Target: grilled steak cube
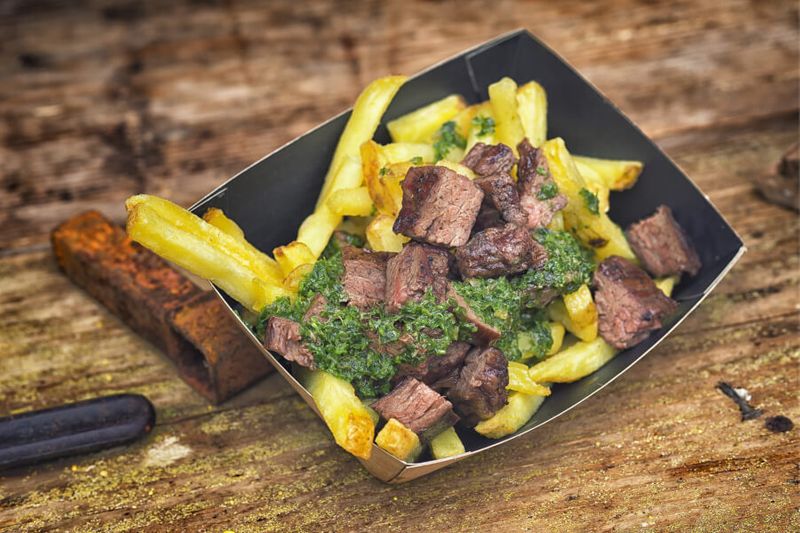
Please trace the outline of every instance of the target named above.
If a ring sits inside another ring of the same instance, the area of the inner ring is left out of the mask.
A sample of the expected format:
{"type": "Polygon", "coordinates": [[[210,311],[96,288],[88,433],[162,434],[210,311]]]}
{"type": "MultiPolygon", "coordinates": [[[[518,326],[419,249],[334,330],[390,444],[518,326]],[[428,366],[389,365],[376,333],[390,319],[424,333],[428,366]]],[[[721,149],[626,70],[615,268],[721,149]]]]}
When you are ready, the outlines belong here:
{"type": "Polygon", "coordinates": [[[468,343],[457,341],[451,344],[444,355],[431,355],[424,361],[418,365],[414,366],[406,364],[400,365],[397,373],[393,379],[394,382],[399,382],[408,377],[414,378],[437,390],[437,387],[433,385],[440,380],[446,377],[454,371],[459,372],[467,353],[471,347],[468,343]]]}
{"type": "Polygon", "coordinates": [[[447,295],[448,299],[452,299],[464,314],[464,318],[469,322],[476,327],[476,331],[472,334],[471,342],[476,345],[483,346],[487,345],[496,340],[501,336],[501,332],[481,319],[471,308],[464,298],[454,289],[448,283],[447,295]]]}
{"type": "Polygon", "coordinates": [[[478,277],[483,278],[514,274],[525,271],[531,268],[541,267],[547,261],[547,253],[544,247],[533,239],[526,228],[509,223],[501,227],[488,228],[474,235],[467,244],[457,249],[455,255],[459,271],[463,278],[478,277]]]}
{"type": "Polygon", "coordinates": [[[612,256],[601,262],[594,275],[594,284],[596,288],[595,300],[599,317],[598,322],[599,334],[611,345],[620,349],[628,348],[642,341],[654,330],[659,329],[662,325],[662,320],[677,310],[677,303],[662,293],[648,275],[641,269],[632,263],[620,257],[612,256]]]}
{"type": "Polygon", "coordinates": [[[517,171],[518,175],[517,185],[521,205],[527,216],[527,228],[533,229],[547,226],[551,221],[555,213],[564,208],[567,203],[567,198],[563,195],[557,193],[557,187],[551,176],[546,158],[542,150],[532,146],[526,138],[518,144],[519,160],[517,171]]]}
{"type": "Polygon", "coordinates": [[[342,283],[350,305],[365,309],[383,302],[386,290],[386,269],[388,254],[384,253],[378,253],[351,246],[345,246],[342,250],[342,258],[344,269],[342,283]]]}
{"type": "Polygon", "coordinates": [[[307,368],[314,369],[315,367],[313,355],[311,353],[302,342],[300,331],[300,324],[291,320],[280,317],[271,317],[268,322],[265,333],[264,345],[268,350],[276,352],[288,360],[307,368]]]}
{"type": "Polygon", "coordinates": [[[473,234],[488,228],[493,227],[501,226],[505,224],[501,214],[487,198],[485,197],[480,209],[473,228],[473,234]]]}
{"type": "Polygon", "coordinates": [[[453,411],[453,406],[448,400],[420,381],[413,378],[406,378],[387,395],[374,402],[371,406],[380,416],[387,420],[394,418],[413,431],[423,440],[428,441],[442,431],[453,425],[458,421],[458,417],[453,411]]]}
{"type": "Polygon", "coordinates": [[[488,199],[491,204],[497,209],[505,221],[524,226],[527,222],[527,213],[521,208],[520,200],[516,185],[508,173],[502,172],[477,179],[474,181],[483,190],[485,201],[488,199]]]}
{"type": "Polygon", "coordinates": [[[631,225],[626,231],[626,235],[633,250],[647,271],[654,276],[659,277],[678,274],[685,272],[693,276],[701,269],[701,263],[697,253],[680,226],[674,218],[671,209],[667,206],[661,205],[652,216],[631,225]]]}
{"type": "Polygon", "coordinates": [[[508,174],[515,163],[515,159],[511,148],[501,143],[496,145],[488,145],[478,141],[470,150],[463,159],[461,163],[471,169],[477,174],[481,176],[486,176],[498,173],[504,173],[508,174]]]}
{"type": "Polygon", "coordinates": [[[401,252],[389,259],[386,271],[385,300],[387,309],[391,312],[396,311],[408,300],[418,300],[422,298],[427,290],[431,290],[440,302],[447,292],[447,276],[449,269],[449,259],[447,251],[433,246],[412,242],[405,246],[401,252]]]}
{"type": "Polygon", "coordinates": [[[506,387],[509,382],[508,363],[502,352],[495,348],[474,348],[468,354],[455,386],[448,391],[447,396],[454,404],[456,411],[465,423],[471,427],[477,424],[481,420],[486,420],[495,414],[507,401],[507,394],[506,387]]]}
{"type": "Polygon", "coordinates": [[[482,202],[484,195],[480,188],[467,178],[447,168],[440,166],[421,166],[410,168],[402,184],[403,195],[402,206],[393,227],[394,232],[428,243],[446,247],[463,245],[467,242],[482,202]]]}

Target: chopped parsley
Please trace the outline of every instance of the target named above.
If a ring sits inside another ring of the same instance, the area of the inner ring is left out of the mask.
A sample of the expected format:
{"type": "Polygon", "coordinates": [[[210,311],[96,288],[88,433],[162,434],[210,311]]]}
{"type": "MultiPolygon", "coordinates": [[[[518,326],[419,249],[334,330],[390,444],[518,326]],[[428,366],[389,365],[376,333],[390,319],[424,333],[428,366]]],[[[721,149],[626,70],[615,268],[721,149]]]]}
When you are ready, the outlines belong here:
{"type": "Polygon", "coordinates": [[[420,156],[414,156],[410,161],[411,164],[416,165],[421,165],[423,162],[423,158],[420,156]]]}
{"type": "Polygon", "coordinates": [[[389,174],[389,168],[384,166],[385,167],[381,167],[379,171],[379,176],[383,177],[389,174]]]}
{"type": "Polygon", "coordinates": [[[476,135],[479,137],[483,137],[494,133],[495,129],[495,122],[493,118],[481,116],[480,115],[474,117],[471,122],[474,127],[479,128],[479,130],[476,135]]]}
{"type": "Polygon", "coordinates": [[[599,215],[599,201],[597,196],[586,188],[582,188],[580,191],[580,194],[583,199],[587,209],[595,215],[599,215]]]}
{"type": "Polygon", "coordinates": [[[456,123],[453,121],[448,121],[443,124],[437,132],[435,136],[436,140],[433,145],[435,153],[435,161],[438,161],[446,157],[449,152],[454,148],[465,149],[467,140],[456,131],[456,123]]]}
{"type": "Polygon", "coordinates": [[[537,174],[541,175],[542,176],[546,176],[548,173],[548,169],[543,166],[537,166],[535,170],[537,174]]]}
{"type": "Polygon", "coordinates": [[[544,201],[554,198],[558,194],[559,190],[557,184],[551,180],[550,182],[544,183],[536,195],[537,199],[544,201]]]}
{"type": "Polygon", "coordinates": [[[553,231],[542,228],[535,231],[534,236],[537,241],[544,246],[548,254],[548,259],[540,269],[529,270],[516,279],[520,287],[524,292],[548,289],[552,290],[561,295],[575,291],[582,285],[590,282],[595,268],[592,252],[583,247],[573,235],[564,231],[553,231]]]}

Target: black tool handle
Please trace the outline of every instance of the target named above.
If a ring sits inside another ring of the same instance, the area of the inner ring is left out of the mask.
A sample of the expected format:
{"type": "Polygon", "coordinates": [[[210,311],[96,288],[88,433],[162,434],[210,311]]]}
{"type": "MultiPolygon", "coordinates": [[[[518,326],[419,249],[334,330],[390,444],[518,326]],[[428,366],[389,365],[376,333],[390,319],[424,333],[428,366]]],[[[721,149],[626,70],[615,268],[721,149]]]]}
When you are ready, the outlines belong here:
{"type": "Polygon", "coordinates": [[[119,394],[78,402],[57,407],[0,418],[0,469],[12,468],[76,454],[87,453],[131,442],[150,432],[155,423],[155,409],[146,397],[135,394],[119,394]]]}

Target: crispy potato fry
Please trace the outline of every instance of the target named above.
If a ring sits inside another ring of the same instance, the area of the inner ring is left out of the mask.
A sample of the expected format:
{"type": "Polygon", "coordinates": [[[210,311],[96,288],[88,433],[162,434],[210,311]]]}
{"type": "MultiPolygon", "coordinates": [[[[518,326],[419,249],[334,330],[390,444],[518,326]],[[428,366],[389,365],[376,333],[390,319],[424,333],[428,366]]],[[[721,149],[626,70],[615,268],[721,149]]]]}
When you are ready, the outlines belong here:
{"type": "Polygon", "coordinates": [[[657,279],[655,281],[656,286],[667,296],[670,297],[676,284],[677,284],[679,280],[679,276],[671,276],[663,278],[657,279]]]}
{"type": "Polygon", "coordinates": [[[400,184],[411,165],[410,162],[389,164],[379,145],[373,141],[368,141],[361,146],[362,173],[371,198],[376,208],[379,213],[395,217],[401,208],[402,200],[402,189],[400,184]]]}
{"type": "Polygon", "coordinates": [[[571,231],[585,244],[594,249],[597,260],[601,260],[613,254],[638,263],[621,229],[603,212],[593,213],[588,206],[583,190],[589,191],[585,181],[578,171],[573,160],[561,138],[555,138],[544,143],[543,147],[551,172],[560,192],[568,197],[568,203],[563,212],[565,228],[571,231]]]}
{"type": "Polygon", "coordinates": [[[529,367],[521,363],[511,361],[508,363],[509,383],[506,389],[536,396],[550,396],[550,389],[531,380],[528,373],[529,367]]]}
{"type": "Polygon", "coordinates": [[[332,192],[327,201],[327,205],[335,215],[345,216],[369,216],[372,212],[374,207],[368,187],[361,187],[346,189],[339,189],[332,192]]]}
{"type": "MultiPolygon", "coordinates": [[[[576,291],[567,294],[562,297],[570,320],[576,327],[583,328],[597,323],[598,316],[595,304],[590,290],[587,284],[582,284],[576,291]]],[[[582,340],[592,340],[590,339],[582,338],[582,340]]]]}
{"type": "Polygon", "coordinates": [[[518,88],[516,94],[517,107],[524,134],[532,145],[536,147],[540,146],[546,141],[547,129],[547,97],[546,92],[542,86],[535,81],[531,81],[518,88]]]}
{"type": "Polygon", "coordinates": [[[488,92],[495,122],[495,138],[497,142],[501,142],[511,147],[515,155],[517,154],[517,145],[525,136],[517,108],[517,85],[511,78],[505,77],[489,86],[488,92]]]}
{"type": "Polygon", "coordinates": [[[545,400],[545,396],[535,396],[517,392],[509,393],[508,403],[490,418],[480,422],[474,428],[476,432],[489,438],[499,439],[517,431],[529,421],[545,400]]]}
{"type": "MultiPolygon", "coordinates": [[[[466,136],[467,142],[465,150],[465,154],[469,152],[474,145],[478,142],[482,142],[485,144],[496,144],[494,127],[491,132],[485,132],[480,136],[481,128],[472,123],[470,118],[469,128],[466,136]]],[[[486,101],[470,107],[475,109],[473,117],[489,118],[495,121],[490,101],[486,101]]]]}
{"type": "Polygon", "coordinates": [[[282,271],[276,261],[253,246],[246,240],[243,230],[232,220],[225,215],[223,211],[217,208],[209,208],[203,216],[203,220],[216,227],[225,233],[239,240],[246,248],[250,249],[253,254],[261,256],[267,267],[272,273],[271,281],[276,281],[280,279],[282,275],[282,271]]]}
{"type": "Polygon", "coordinates": [[[346,381],[321,370],[310,371],[304,370],[301,374],[301,379],[305,387],[314,399],[317,409],[328,427],[332,433],[337,444],[353,455],[366,460],[370,459],[375,431],[375,426],[369,410],[356,395],[353,387],[346,381]]]}
{"type": "Polygon", "coordinates": [[[220,235],[228,239],[234,239],[196,217],[204,225],[199,232],[191,232],[175,223],[174,219],[164,216],[153,208],[150,201],[137,201],[128,206],[127,232],[130,238],[146,247],[165,259],[194,274],[212,282],[250,310],[257,312],[267,303],[271,303],[276,297],[289,294],[279,285],[274,285],[258,278],[257,274],[250,268],[247,262],[228,253],[227,249],[216,244],[221,239],[220,235]],[[214,239],[208,237],[213,234],[214,239]]]}
{"type": "Polygon", "coordinates": [[[393,142],[409,142],[414,143],[421,142],[430,143],[436,131],[440,128],[442,124],[450,120],[466,107],[466,103],[461,95],[454,94],[417,109],[387,123],[387,127],[393,142]]]}
{"type": "Polygon", "coordinates": [[[361,145],[372,138],[386,109],[398,90],[406,80],[406,76],[389,76],[374,80],[361,93],[355,103],[350,117],[340,137],[317,202],[317,207],[323,205],[331,191],[337,188],[348,188],[360,185],[360,183],[336,187],[339,176],[339,168],[347,157],[358,158],[361,145]]]}
{"type": "Polygon", "coordinates": [[[472,180],[476,179],[475,173],[469,168],[459,163],[456,163],[446,159],[442,159],[436,163],[436,166],[442,166],[448,168],[453,171],[472,180]]]}
{"type": "Polygon", "coordinates": [[[581,171],[585,168],[590,168],[595,171],[608,189],[613,190],[623,190],[632,187],[636,182],[643,169],[643,163],[639,161],[619,160],[613,160],[596,158],[576,155],[574,158],[576,163],[581,171]]]}
{"type": "Polygon", "coordinates": [[[473,104],[460,111],[457,115],[452,118],[452,120],[456,125],[456,132],[466,139],[472,127],[472,119],[476,116],[478,111],[480,108],[480,104],[473,104]]]}
{"type": "Polygon", "coordinates": [[[366,239],[372,249],[376,251],[400,252],[404,243],[409,241],[408,237],[394,233],[392,229],[394,222],[394,217],[386,215],[380,214],[373,219],[366,229],[366,239]]]}
{"type": "Polygon", "coordinates": [[[433,162],[435,156],[433,147],[429,144],[421,143],[390,143],[379,147],[387,164],[409,162],[413,159],[420,158],[424,164],[433,162]]]}
{"type": "Polygon", "coordinates": [[[551,347],[548,351],[547,356],[551,356],[555,354],[560,350],[563,343],[564,338],[565,334],[565,328],[562,323],[556,322],[549,322],[550,330],[552,341],[551,347]]]}
{"type": "Polygon", "coordinates": [[[573,158],[578,169],[586,184],[586,187],[598,197],[599,206],[599,210],[604,213],[608,212],[610,206],[609,201],[610,190],[597,172],[593,168],[580,164],[573,158]]]}
{"type": "Polygon", "coordinates": [[[430,443],[431,453],[434,459],[441,459],[461,454],[465,452],[465,448],[457,433],[453,427],[449,427],[432,439],[430,443]]]}
{"type": "Polygon", "coordinates": [[[564,231],[564,219],[562,211],[559,211],[554,214],[552,219],[550,223],[547,228],[554,231],[564,231]]]}
{"type": "Polygon", "coordinates": [[[599,369],[616,355],[617,351],[599,336],[589,342],[580,341],[530,368],[529,372],[530,378],[539,383],[548,382],[567,383],[577,381],[599,369]]]}
{"type": "Polygon", "coordinates": [[[293,241],[286,245],[280,246],[274,249],[273,254],[281,269],[287,276],[297,268],[303,265],[309,264],[313,265],[317,258],[305,243],[297,241],[293,241]]]}
{"type": "Polygon", "coordinates": [[[342,221],[336,228],[337,231],[342,231],[365,239],[366,228],[373,218],[370,217],[349,217],[342,221]]]}
{"type": "Polygon", "coordinates": [[[298,230],[297,241],[305,244],[311,252],[314,258],[318,258],[324,250],[334,230],[342,222],[342,216],[336,214],[331,211],[326,204],[322,206],[306,218],[300,226],[298,230]]]}
{"type": "Polygon", "coordinates": [[[392,417],[381,430],[376,437],[375,441],[378,446],[397,458],[403,461],[411,462],[418,456],[422,449],[421,443],[417,434],[392,417]]]}
{"type": "Polygon", "coordinates": [[[597,337],[598,324],[597,320],[581,325],[576,324],[571,318],[564,302],[562,299],[557,299],[548,306],[550,318],[563,324],[567,331],[568,331],[580,339],[586,341],[590,341],[597,337]]]}
{"type": "Polygon", "coordinates": [[[314,267],[310,262],[306,264],[300,265],[290,272],[283,281],[283,287],[291,293],[297,293],[302,282],[308,274],[310,274],[314,267]]]}

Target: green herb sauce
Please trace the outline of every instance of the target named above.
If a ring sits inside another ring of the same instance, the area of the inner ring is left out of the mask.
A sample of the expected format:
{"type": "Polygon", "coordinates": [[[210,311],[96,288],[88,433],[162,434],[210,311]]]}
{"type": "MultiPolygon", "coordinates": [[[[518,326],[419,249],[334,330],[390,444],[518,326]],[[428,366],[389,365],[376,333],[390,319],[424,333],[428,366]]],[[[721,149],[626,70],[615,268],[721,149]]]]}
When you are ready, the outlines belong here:
{"type": "Polygon", "coordinates": [[[582,188],[579,192],[584,201],[587,208],[591,213],[595,215],[599,215],[599,200],[597,196],[586,188],[582,188]]]}
{"type": "Polygon", "coordinates": [[[545,201],[553,198],[557,195],[559,191],[558,187],[556,183],[551,181],[543,184],[540,189],[536,196],[540,200],[545,201]]]}
{"type": "Polygon", "coordinates": [[[474,127],[479,128],[479,130],[476,135],[479,137],[484,137],[488,135],[493,134],[495,130],[495,123],[494,119],[490,117],[480,116],[476,116],[472,119],[471,123],[474,127]]]}
{"type": "Polygon", "coordinates": [[[542,268],[525,272],[518,278],[518,286],[523,289],[531,288],[538,289],[554,289],[559,294],[566,294],[574,291],[582,285],[590,282],[595,268],[592,252],[584,248],[572,234],[564,231],[553,231],[542,228],[534,231],[534,237],[548,251],[548,259],[542,268]]]}
{"type": "Polygon", "coordinates": [[[453,121],[448,121],[443,124],[437,132],[435,136],[436,140],[433,145],[435,153],[435,160],[438,161],[446,157],[450,150],[457,147],[463,149],[466,147],[466,139],[456,131],[456,123],[453,121]]]}

